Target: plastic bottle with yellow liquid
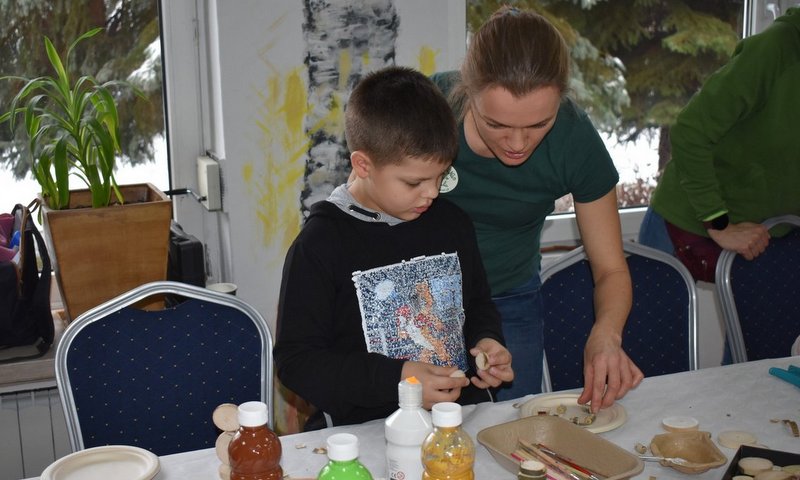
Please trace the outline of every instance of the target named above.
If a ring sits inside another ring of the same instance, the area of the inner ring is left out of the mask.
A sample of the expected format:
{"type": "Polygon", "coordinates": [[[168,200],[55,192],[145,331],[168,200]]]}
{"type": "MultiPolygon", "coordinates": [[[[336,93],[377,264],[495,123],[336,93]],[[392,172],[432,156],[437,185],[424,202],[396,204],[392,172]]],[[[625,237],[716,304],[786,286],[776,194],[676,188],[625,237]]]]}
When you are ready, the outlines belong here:
{"type": "Polygon", "coordinates": [[[475,444],[466,431],[461,427],[462,421],[462,413],[460,404],[449,402],[444,402],[433,405],[432,412],[433,431],[426,439],[422,447],[422,461],[424,469],[422,480],[474,480],[473,468],[475,456],[475,444]]]}

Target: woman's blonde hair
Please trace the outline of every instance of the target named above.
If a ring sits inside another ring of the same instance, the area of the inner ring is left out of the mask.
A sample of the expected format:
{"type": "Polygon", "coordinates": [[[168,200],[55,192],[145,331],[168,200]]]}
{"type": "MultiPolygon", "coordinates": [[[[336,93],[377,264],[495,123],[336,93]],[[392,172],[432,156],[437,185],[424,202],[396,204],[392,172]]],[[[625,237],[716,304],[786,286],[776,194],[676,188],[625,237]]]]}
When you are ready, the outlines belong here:
{"type": "Polygon", "coordinates": [[[568,86],[570,57],[566,42],[557,29],[545,18],[537,13],[503,5],[474,34],[460,70],[460,82],[452,92],[451,99],[456,111],[464,116],[467,99],[478,94],[487,88],[502,87],[516,97],[521,97],[541,87],[555,86],[562,95],[566,93],[568,86]]]}

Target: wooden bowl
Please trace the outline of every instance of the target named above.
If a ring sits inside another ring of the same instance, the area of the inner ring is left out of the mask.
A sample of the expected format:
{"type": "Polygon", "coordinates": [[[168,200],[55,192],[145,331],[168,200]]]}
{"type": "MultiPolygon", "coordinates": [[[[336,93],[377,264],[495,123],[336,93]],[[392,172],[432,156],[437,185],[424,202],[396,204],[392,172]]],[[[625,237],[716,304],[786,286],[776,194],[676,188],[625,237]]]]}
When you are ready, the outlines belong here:
{"type": "Polygon", "coordinates": [[[653,454],[657,456],[671,458],[676,457],[686,459],[685,463],[679,464],[671,462],[662,462],[662,465],[668,466],[683,473],[696,474],[704,472],[710,469],[722,466],[727,462],[727,458],[712,441],[710,433],[701,431],[686,431],[682,432],[673,432],[657,435],[651,441],[650,448],[653,454]]]}

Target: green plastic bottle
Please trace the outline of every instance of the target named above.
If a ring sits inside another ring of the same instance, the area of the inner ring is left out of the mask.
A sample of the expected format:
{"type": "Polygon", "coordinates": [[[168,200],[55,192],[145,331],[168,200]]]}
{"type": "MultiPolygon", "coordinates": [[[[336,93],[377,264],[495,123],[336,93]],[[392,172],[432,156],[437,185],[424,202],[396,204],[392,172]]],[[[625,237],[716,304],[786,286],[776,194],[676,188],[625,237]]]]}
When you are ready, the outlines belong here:
{"type": "Polygon", "coordinates": [[[358,461],[359,447],[358,439],[355,435],[347,433],[340,433],[328,437],[327,442],[327,452],[329,461],[321,470],[317,478],[319,480],[373,480],[373,477],[363,464],[358,461]]]}

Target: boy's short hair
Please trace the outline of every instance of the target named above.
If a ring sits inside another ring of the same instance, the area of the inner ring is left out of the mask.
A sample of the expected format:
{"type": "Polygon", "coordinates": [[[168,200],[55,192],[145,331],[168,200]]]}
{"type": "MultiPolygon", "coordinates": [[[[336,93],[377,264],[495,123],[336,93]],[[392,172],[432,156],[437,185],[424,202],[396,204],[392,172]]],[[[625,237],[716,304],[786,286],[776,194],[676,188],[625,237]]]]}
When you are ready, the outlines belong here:
{"type": "Polygon", "coordinates": [[[345,113],[345,130],[347,145],[350,151],[364,151],[377,166],[399,163],[408,156],[444,163],[451,163],[458,153],[458,138],[456,121],[448,103],[436,85],[426,76],[412,68],[392,66],[368,74],[356,85],[349,98],[345,113]]]}

